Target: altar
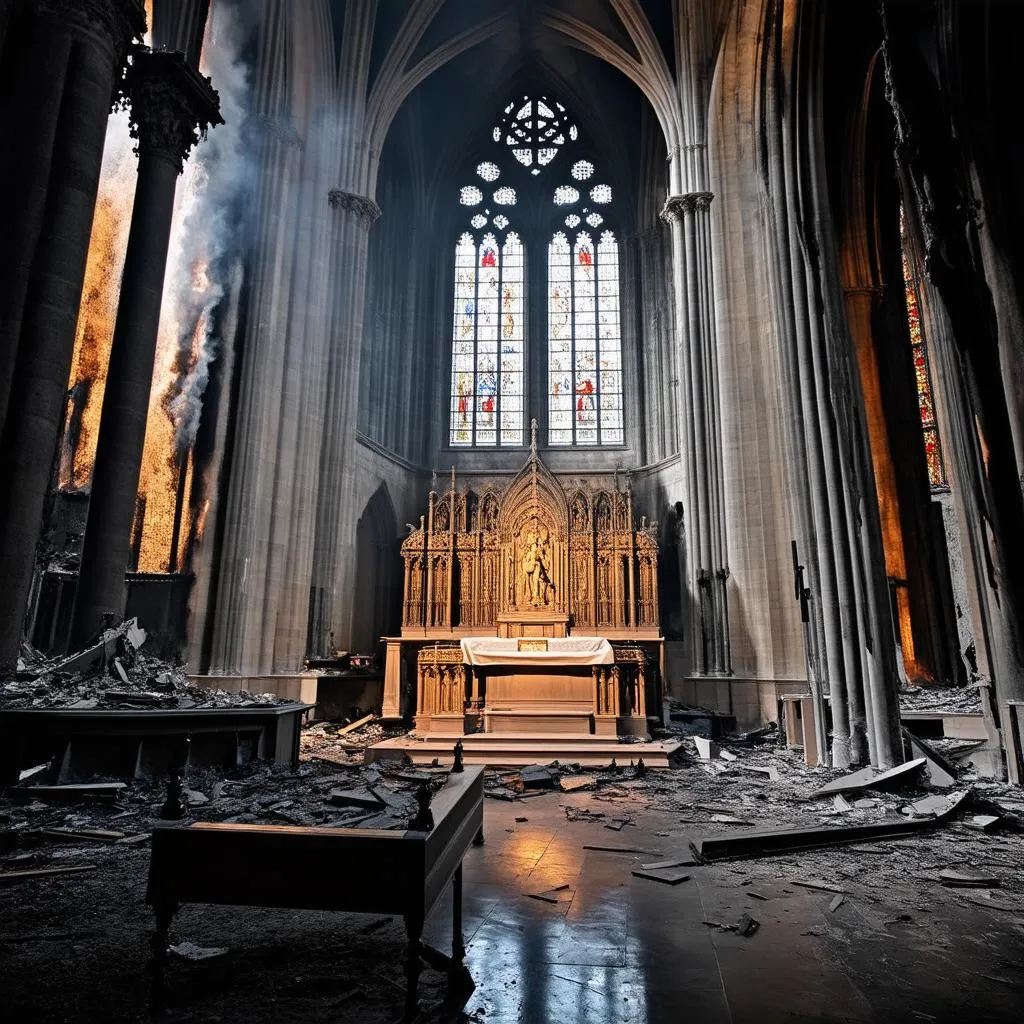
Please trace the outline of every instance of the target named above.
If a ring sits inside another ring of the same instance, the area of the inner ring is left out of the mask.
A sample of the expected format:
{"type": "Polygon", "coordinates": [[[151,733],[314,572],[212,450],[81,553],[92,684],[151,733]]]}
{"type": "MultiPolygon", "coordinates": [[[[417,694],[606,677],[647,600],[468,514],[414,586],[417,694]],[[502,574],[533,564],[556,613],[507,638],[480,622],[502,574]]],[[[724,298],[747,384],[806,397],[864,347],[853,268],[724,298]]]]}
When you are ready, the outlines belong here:
{"type": "Polygon", "coordinates": [[[384,719],[413,718],[416,736],[443,738],[498,734],[508,737],[646,738],[651,720],[660,716],[662,642],[658,614],[656,538],[644,517],[636,524],[631,489],[573,487],[568,492],[543,464],[533,446],[526,464],[503,492],[491,486],[459,489],[454,471],[447,492],[430,491],[426,512],[401,546],[404,569],[402,635],[386,638],[384,719]]]}

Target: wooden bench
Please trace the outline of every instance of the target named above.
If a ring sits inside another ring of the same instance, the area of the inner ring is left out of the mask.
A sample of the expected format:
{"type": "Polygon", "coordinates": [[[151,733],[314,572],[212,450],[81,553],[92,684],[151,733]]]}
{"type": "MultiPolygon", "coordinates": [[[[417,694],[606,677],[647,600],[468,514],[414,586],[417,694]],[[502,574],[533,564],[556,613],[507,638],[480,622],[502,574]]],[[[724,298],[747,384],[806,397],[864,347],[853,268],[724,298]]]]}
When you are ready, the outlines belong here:
{"type": "Polygon", "coordinates": [[[467,993],[475,987],[465,966],[461,921],[462,860],[470,845],[483,842],[483,767],[468,767],[461,773],[452,773],[430,805],[435,827],[428,831],[201,823],[184,826],[158,826],[153,833],[147,900],[157,915],[153,942],[154,1002],[162,1001],[170,923],[180,904],[200,903],[403,915],[408,939],[405,962],[407,1019],[418,1014],[417,988],[422,959],[447,971],[450,985],[467,993]],[[453,930],[451,958],[431,949],[420,941],[425,920],[449,880],[453,885],[453,930]]]}

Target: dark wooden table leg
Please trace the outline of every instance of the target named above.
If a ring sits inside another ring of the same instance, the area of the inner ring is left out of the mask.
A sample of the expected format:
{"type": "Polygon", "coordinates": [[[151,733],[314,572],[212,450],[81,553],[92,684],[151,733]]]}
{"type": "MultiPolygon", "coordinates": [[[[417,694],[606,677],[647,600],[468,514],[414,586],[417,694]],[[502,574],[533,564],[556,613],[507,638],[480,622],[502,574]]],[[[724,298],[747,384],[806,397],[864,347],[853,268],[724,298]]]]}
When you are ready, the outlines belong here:
{"type": "Polygon", "coordinates": [[[405,1021],[410,1022],[414,1021],[418,1015],[418,980],[422,968],[420,954],[420,947],[423,925],[423,919],[405,915],[405,923],[407,935],[407,946],[405,964],[406,987],[405,1006],[405,1021]]]}
{"type": "Polygon", "coordinates": [[[462,927],[463,866],[460,861],[453,877],[452,888],[452,959],[448,974],[449,989],[451,993],[467,997],[475,988],[475,984],[464,961],[466,951],[464,943],[462,927]]]}
{"type": "Polygon", "coordinates": [[[169,929],[178,905],[171,903],[158,903],[155,907],[156,921],[155,930],[151,940],[151,1003],[153,1011],[162,1010],[165,1000],[165,973],[168,955],[169,929]]]}
{"type": "Polygon", "coordinates": [[[463,867],[461,861],[455,872],[453,879],[452,899],[453,917],[452,952],[453,970],[457,970],[463,963],[465,952],[462,930],[462,893],[463,867]]]}

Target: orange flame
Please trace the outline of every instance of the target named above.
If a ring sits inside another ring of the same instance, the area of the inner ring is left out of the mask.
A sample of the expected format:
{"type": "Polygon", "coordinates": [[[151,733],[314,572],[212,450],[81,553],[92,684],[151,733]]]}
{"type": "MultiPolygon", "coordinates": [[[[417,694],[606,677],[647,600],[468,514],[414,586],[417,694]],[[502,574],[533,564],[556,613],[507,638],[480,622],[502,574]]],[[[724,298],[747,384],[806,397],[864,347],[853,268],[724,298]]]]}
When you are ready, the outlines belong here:
{"type": "Polygon", "coordinates": [[[111,115],[106,138],[103,169],[91,233],[82,297],[79,312],[69,389],[84,384],[85,400],[82,410],[80,434],[74,449],[70,450],[70,440],[66,436],[59,481],[61,488],[80,488],[89,485],[94,461],[103,399],[136,181],[136,162],[131,147],[126,114],[111,115]]]}

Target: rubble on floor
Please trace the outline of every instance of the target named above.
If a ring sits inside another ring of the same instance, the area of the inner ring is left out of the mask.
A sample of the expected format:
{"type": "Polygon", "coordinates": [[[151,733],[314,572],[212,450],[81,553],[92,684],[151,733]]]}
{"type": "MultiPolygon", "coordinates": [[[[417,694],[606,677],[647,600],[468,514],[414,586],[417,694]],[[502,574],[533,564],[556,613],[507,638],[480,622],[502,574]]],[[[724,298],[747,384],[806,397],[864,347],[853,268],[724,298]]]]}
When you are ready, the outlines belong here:
{"type": "Polygon", "coordinates": [[[900,710],[913,712],[938,711],[962,714],[981,713],[982,709],[981,687],[975,684],[958,687],[951,687],[926,684],[922,686],[908,686],[901,688],[899,696],[900,710]]]}
{"type": "Polygon", "coordinates": [[[273,694],[232,693],[225,690],[200,688],[190,683],[181,666],[147,655],[142,649],[148,637],[135,618],[103,631],[94,644],[69,656],[46,657],[26,643],[22,645],[16,677],[0,684],[0,710],[46,710],[189,709],[238,708],[286,704],[290,702],[273,694]]]}
{"type": "MultiPolygon", "coordinates": [[[[186,821],[405,829],[416,810],[417,778],[411,778],[401,765],[344,766],[318,759],[305,761],[296,768],[252,761],[229,777],[210,769],[187,770],[185,781],[186,821]]],[[[0,881],[8,878],[7,871],[27,867],[44,868],[79,857],[94,860],[100,851],[144,842],[159,822],[167,791],[164,779],[153,782],[117,783],[115,792],[107,782],[72,787],[23,785],[8,787],[0,801],[0,881]]],[[[443,786],[448,772],[427,773],[431,788],[443,786]]]]}
{"type": "Polygon", "coordinates": [[[402,726],[383,726],[375,717],[360,714],[352,720],[338,722],[320,721],[303,728],[300,740],[300,755],[302,759],[318,758],[341,764],[362,765],[364,758],[364,752],[366,748],[387,739],[407,734],[402,726]]]}

